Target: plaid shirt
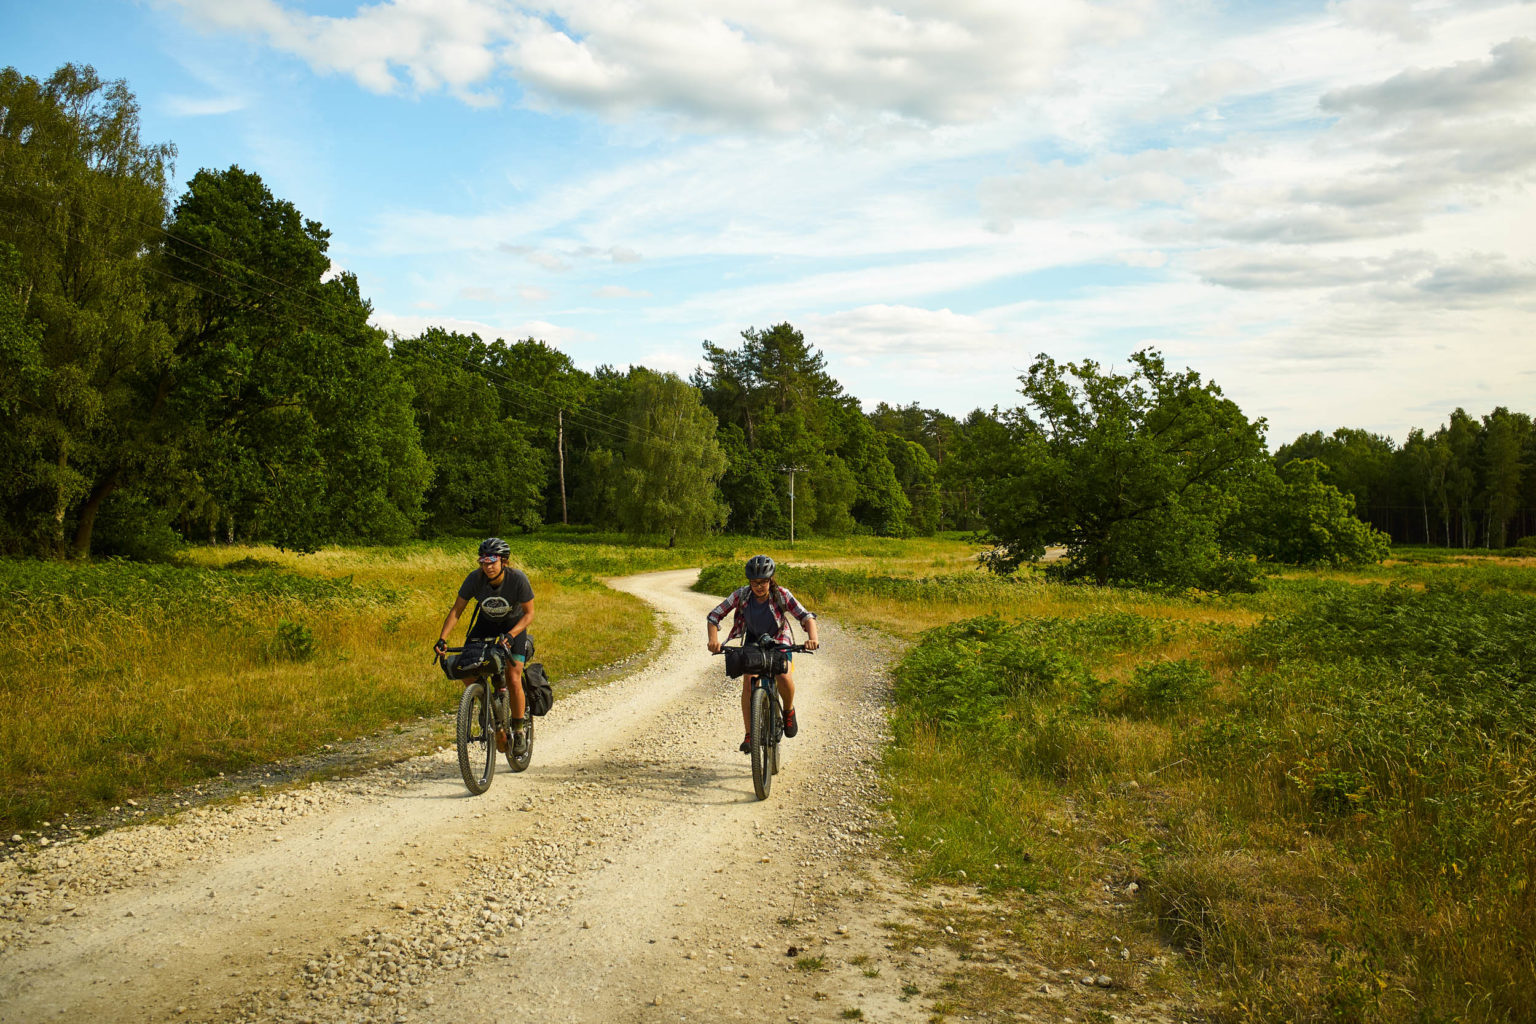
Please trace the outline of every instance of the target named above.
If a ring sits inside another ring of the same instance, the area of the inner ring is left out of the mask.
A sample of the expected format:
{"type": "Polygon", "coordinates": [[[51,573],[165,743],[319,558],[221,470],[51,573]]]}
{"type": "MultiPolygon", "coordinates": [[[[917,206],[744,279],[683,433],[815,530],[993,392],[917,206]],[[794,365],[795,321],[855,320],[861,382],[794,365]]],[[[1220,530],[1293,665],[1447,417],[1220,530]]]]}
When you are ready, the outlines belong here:
{"type": "MultiPolygon", "coordinates": [[[[791,644],[791,615],[803,625],[816,616],[801,605],[790,591],[773,583],[770,587],[769,606],[779,627],[776,639],[780,643],[791,644]]],[[[751,586],[743,586],[733,592],[707,615],[708,623],[718,626],[727,611],[734,611],[733,623],[727,641],[742,635],[746,629],[745,604],[751,597],[751,586]]]]}

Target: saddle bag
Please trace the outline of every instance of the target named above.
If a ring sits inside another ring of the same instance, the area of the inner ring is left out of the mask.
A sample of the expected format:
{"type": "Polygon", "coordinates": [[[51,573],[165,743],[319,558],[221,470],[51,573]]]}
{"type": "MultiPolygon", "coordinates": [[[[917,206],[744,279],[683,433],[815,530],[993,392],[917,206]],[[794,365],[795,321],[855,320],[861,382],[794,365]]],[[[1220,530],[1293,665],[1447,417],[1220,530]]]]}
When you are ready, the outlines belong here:
{"type": "Polygon", "coordinates": [[[524,669],[522,679],[527,711],[532,715],[545,716],[551,708],[554,700],[551,683],[546,674],[542,663],[528,663],[524,669]]]}

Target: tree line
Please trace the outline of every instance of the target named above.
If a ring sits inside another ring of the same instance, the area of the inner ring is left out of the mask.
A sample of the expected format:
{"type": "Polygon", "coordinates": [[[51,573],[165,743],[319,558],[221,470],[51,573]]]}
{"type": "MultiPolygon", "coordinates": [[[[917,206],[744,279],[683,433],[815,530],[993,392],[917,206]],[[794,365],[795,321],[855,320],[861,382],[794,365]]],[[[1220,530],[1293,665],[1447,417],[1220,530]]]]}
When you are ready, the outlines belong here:
{"type": "Polygon", "coordinates": [[[1194,372],[1171,373],[1155,352],[1137,353],[1127,375],[1041,357],[1021,381],[1024,406],[954,417],[916,405],[863,407],[827,372],[823,356],[789,323],[743,330],[739,344],[703,343],[699,367],[688,379],[639,367],[584,370],[541,340],[497,341],[433,328],[404,339],[369,326],[371,307],[351,273],[332,271],[328,232],[242,167],[198,171],[174,200],[168,186],[175,147],[140,140],[137,104],[127,86],[69,64],[42,82],[7,68],[0,77],[0,466],[7,482],[0,514],[0,552],[46,556],[151,555],[184,540],[261,540],[306,550],[327,542],[397,542],[414,536],[532,530],[547,522],[594,524],[668,539],[721,529],[761,535],[930,534],[940,529],[979,530],[996,540],[995,565],[1005,569],[1063,542],[1070,556],[1053,570],[1087,579],[1225,588],[1259,562],[1379,558],[1385,537],[1356,518],[1387,492],[1360,452],[1389,446],[1387,464],[1414,467],[1398,476],[1450,537],[1499,543],[1514,539],[1532,463],[1530,419],[1499,410],[1479,424],[1459,412],[1448,429],[1395,450],[1382,438],[1308,435],[1269,458],[1262,428],[1194,372]]]}
{"type": "Polygon", "coordinates": [[[1458,407],[1433,434],[1415,427],[1401,446],[1390,438],[1359,429],[1341,428],[1328,435],[1316,430],[1278,448],[1276,460],[1313,459],[1327,467],[1323,478],[1354,498],[1358,513],[1375,527],[1388,533],[1396,543],[1426,543],[1440,546],[1502,548],[1536,535],[1536,434],[1531,415],[1499,407],[1478,419],[1458,407]]]}

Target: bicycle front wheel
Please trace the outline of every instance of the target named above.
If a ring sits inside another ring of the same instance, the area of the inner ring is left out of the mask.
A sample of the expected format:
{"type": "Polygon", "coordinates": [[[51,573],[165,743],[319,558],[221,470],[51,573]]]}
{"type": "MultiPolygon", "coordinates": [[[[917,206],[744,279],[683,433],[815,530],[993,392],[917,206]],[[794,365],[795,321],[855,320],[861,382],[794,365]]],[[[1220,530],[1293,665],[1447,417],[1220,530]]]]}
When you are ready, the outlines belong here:
{"type": "Polygon", "coordinates": [[[753,781],[756,795],[761,801],[769,796],[772,779],[772,726],[770,696],[762,687],[756,687],[753,692],[750,708],[751,732],[750,747],[753,781]]]}
{"type": "Polygon", "coordinates": [[[495,737],[495,729],[489,689],[484,680],[479,680],[465,687],[459,705],[456,723],[458,761],[464,783],[471,793],[477,795],[484,793],[490,786],[494,776],[497,751],[495,737]]]}

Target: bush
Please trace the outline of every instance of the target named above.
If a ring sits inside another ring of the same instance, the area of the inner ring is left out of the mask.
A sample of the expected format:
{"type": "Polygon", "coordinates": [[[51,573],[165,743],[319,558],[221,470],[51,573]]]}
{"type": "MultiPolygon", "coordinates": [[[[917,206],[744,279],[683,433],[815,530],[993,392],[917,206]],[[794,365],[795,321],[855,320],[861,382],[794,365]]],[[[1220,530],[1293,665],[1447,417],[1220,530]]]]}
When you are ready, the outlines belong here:
{"type": "Polygon", "coordinates": [[[285,618],[279,621],[276,628],[275,636],[268,649],[273,660],[308,661],[314,653],[315,641],[311,630],[306,624],[293,622],[285,618]]]}
{"type": "Polygon", "coordinates": [[[1029,698],[1061,688],[1066,682],[1079,680],[1087,672],[1080,662],[1068,653],[1039,644],[1029,630],[989,615],[927,630],[894,670],[896,696],[902,715],[933,725],[975,727],[1001,719],[1017,697],[1029,698]]]}
{"type": "Polygon", "coordinates": [[[1262,560],[1292,565],[1359,565],[1380,563],[1390,552],[1390,537],[1360,520],[1355,514],[1355,496],[1341,492],[1334,486],[1319,479],[1326,467],[1316,460],[1298,459],[1286,463],[1277,473],[1267,470],[1260,473],[1244,493],[1239,510],[1229,523],[1228,541],[1251,552],[1262,560]]]}
{"type": "Polygon", "coordinates": [[[1138,666],[1123,691],[1116,709],[1126,714],[1150,717],[1162,717],[1201,702],[1215,682],[1206,668],[1198,662],[1182,659],[1151,661],[1138,666]]]}
{"type": "Polygon", "coordinates": [[[126,558],[137,561],[166,561],[184,545],[183,539],[170,527],[171,513],[153,503],[141,492],[114,492],[104,501],[92,532],[91,547],[93,555],[126,558]]]}

